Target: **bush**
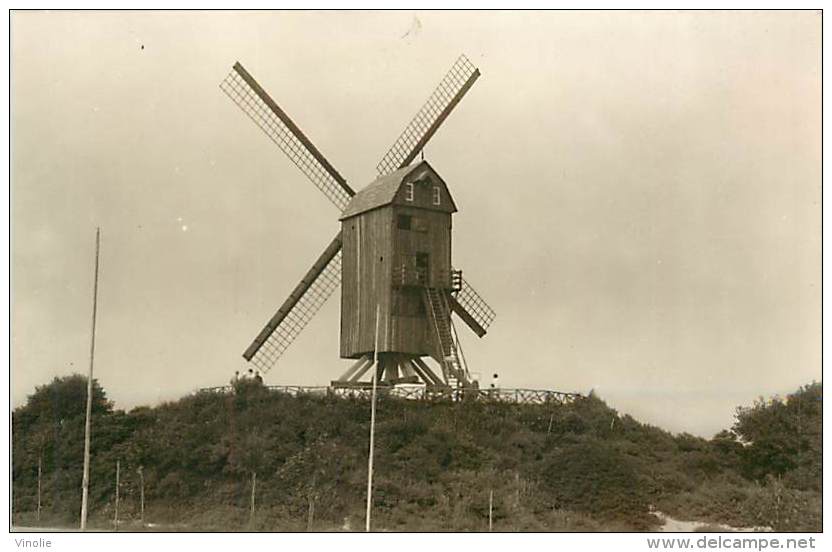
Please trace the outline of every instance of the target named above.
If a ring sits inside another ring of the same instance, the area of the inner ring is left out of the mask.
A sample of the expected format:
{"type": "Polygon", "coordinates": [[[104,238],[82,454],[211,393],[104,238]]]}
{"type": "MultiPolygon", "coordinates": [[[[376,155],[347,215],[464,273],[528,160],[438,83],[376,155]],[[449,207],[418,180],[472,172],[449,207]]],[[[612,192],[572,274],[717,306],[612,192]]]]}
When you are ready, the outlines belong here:
{"type": "Polygon", "coordinates": [[[778,532],[798,532],[821,531],[822,526],[820,494],[810,491],[787,488],[780,479],[770,476],[766,480],[765,485],[760,485],[753,488],[742,508],[744,515],[751,525],[769,527],[778,532]]]}
{"type": "Polygon", "coordinates": [[[544,486],[553,498],[552,509],[564,508],[589,514],[602,519],[624,518],[640,527],[650,525],[646,515],[649,501],[642,481],[634,469],[633,462],[607,443],[596,441],[589,441],[564,449],[556,451],[543,461],[540,476],[544,486]]]}

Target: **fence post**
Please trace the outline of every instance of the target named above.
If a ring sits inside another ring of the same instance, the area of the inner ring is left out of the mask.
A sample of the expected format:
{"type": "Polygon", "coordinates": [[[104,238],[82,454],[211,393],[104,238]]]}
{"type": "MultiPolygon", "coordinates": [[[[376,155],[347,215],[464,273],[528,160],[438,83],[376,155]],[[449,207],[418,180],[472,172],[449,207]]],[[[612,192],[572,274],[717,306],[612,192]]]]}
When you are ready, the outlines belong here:
{"type": "Polygon", "coordinates": [[[143,470],[143,466],[139,466],[137,470],[139,475],[140,481],[140,522],[144,525],[144,509],[145,505],[144,494],[144,485],[143,470]]]}
{"type": "Polygon", "coordinates": [[[255,517],[255,503],[256,481],[256,472],[252,471],[251,495],[250,510],[250,517],[249,524],[253,525],[255,517]]]}
{"type": "Polygon", "coordinates": [[[307,526],[306,530],[310,533],[314,519],[315,497],[311,492],[308,497],[308,507],[307,526]]]}
{"type": "Polygon", "coordinates": [[[308,505],[307,528],[306,527],[307,532],[310,532],[314,521],[314,514],[316,494],[316,485],[317,473],[313,473],[312,479],[310,487],[308,494],[308,505]]]}
{"type": "Polygon", "coordinates": [[[37,521],[40,522],[41,518],[41,509],[42,473],[42,453],[39,452],[38,460],[37,475],[37,521]]]}
{"type": "Polygon", "coordinates": [[[119,493],[120,473],[120,462],[118,459],[116,465],[115,488],[115,495],[114,518],[114,526],[116,531],[118,531],[119,517],[119,501],[120,497],[119,493]]]}
{"type": "Polygon", "coordinates": [[[489,532],[492,532],[493,526],[493,490],[492,488],[489,492],[489,532]]]}

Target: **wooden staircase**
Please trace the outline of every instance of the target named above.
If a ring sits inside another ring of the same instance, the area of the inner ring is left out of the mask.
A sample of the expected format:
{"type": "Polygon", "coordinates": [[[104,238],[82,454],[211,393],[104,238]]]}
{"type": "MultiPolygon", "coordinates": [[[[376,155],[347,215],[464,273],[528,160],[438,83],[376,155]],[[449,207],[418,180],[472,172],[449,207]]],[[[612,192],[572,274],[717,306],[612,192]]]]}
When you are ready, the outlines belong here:
{"type": "Polygon", "coordinates": [[[449,386],[454,389],[467,386],[468,381],[467,370],[460,357],[458,347],[452,331],[450,317],[450,309],[444,289],[426,287],[424,297],[429,321],[434,330],[435,340],[437,347],[437,360],[442,367],[444,379],[449,386]]]}

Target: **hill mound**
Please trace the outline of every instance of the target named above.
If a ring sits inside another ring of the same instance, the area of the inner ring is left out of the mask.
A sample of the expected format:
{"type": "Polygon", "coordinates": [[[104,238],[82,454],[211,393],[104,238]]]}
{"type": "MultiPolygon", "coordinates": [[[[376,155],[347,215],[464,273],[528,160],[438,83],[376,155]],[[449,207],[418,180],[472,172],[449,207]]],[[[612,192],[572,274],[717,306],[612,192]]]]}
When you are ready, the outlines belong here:
{"type": "MultiPolygon", "coordinates": [[[[738,410],[736,426],[708,440],[685,434],[675,435],[618,413],[593,395],[564,406],[520,405],[481,402],[427,402],[388,398],[378,403],[374,487],[374,529],[394,531],[487,531],[490,499],[492,495],[494,531],[652,530],[661,522],[651,511],[658,510],[678,518],[788,530],[820,530],[820,384],[810,384],[784,399],[762,401],[738,410]]],[[[229,394],[200,393],[152,408],[115,411],[101,388],[95,384],[90,497],[90,526],[113,527],[116,461],[120,464],[119,517],[128,528],[156,527],[192,530],[356,530],[364,527],[369,408],[367,401],[307,396],[294,397],[247,382],[229,394]],[[144,524],[140,524],[142,494],[144,498],[144,524]]],[[[78,524],[83,450],[85,378],[71,375],[38,388],[25,405],[13,411],[13,508],[15,524],[35,524],[39,465],[41,470],[41,524],[78,524]]]]}

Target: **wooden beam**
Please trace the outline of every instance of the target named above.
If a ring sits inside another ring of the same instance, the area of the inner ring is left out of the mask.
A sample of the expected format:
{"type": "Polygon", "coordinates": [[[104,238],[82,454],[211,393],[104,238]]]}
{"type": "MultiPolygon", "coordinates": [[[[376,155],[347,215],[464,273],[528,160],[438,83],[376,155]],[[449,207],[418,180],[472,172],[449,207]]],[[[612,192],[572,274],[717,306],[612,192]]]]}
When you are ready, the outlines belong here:
{"type": "Polygon", "coordinates": [[[486,330],[478,323],[452,295],[448,295],[448,301],[452,311],[456,313],[477,335],[481,338],[486,334],[486,330]]]}
{"type": "Polygon", "coordinates": [[[438,377],[429,366],[422,361],[421,358],[416,357],[416,358],[411,359],[415,366],[419,367],[422,372],[426,375],[426,383],[430,382],[431,385],[447,386],[445,382],[438,377]]]}
{"type": "Polygon", "coordinates": [[[398,360],[395,358],[390,358],[386,358],[384,363],[385,369],[385,375],[384,380],[387,381],[392,381],[399,378],[398,364],[398,360]]]}
{"type": "Polygon", "coordinates": [[[399,362],[399,366],[401,370],[405,377],[417,377],[417,375],[411,364],[410,360],[405,358],[401,358],[399,362]]]}
{"type": "Polygon", "coordinates": [[[372,358],[367,353],[352,365],[338,378],[338,381],[349,381],[352,376],[361,368],[368,362],[372,362],[372,358]]]}
{"type": "Polygon", "coordinates": [[[346,191],[349,196],[354,196],[355,192],[347,183],[345,179],[335,169],[302,131],[248,72],[238,60],[234,65],[233,69],[285,125],[306,148],[309,152],[344,190],[346,191]]]}
{"type": "Polygon", "coordinates": [[[400,384],[416,384],[420,383],[420,378],[414,374],[413,376],[401,377],[389,380],[389,383],[393,385],[400,384]]]}
{"type": "MultiPolygon", "coordinates": [[[[358,381],[374,364],[371,357],[370,362],[364,364],[362,368],[361,368],[350,378],[349,382],[353,383],[358,381]]],[[[367,354],[370,355],[370,353],[367,354]]]]}
{"type": "Polygon", "coordinates": [[[475,69],[464,85],[460,89],[436,119],[430,126],[408,155],[403,159],[398,168],[400,169],[409,165],[432,137],[463,97],[473,85],[480,75],[479,69],[475,69]]]}
{"type": "Polygon", "coordinates": [[[411,360],[411,368],[422,381],[428,385],[433,385],[433,380],[418,366],[411,360]]]}

